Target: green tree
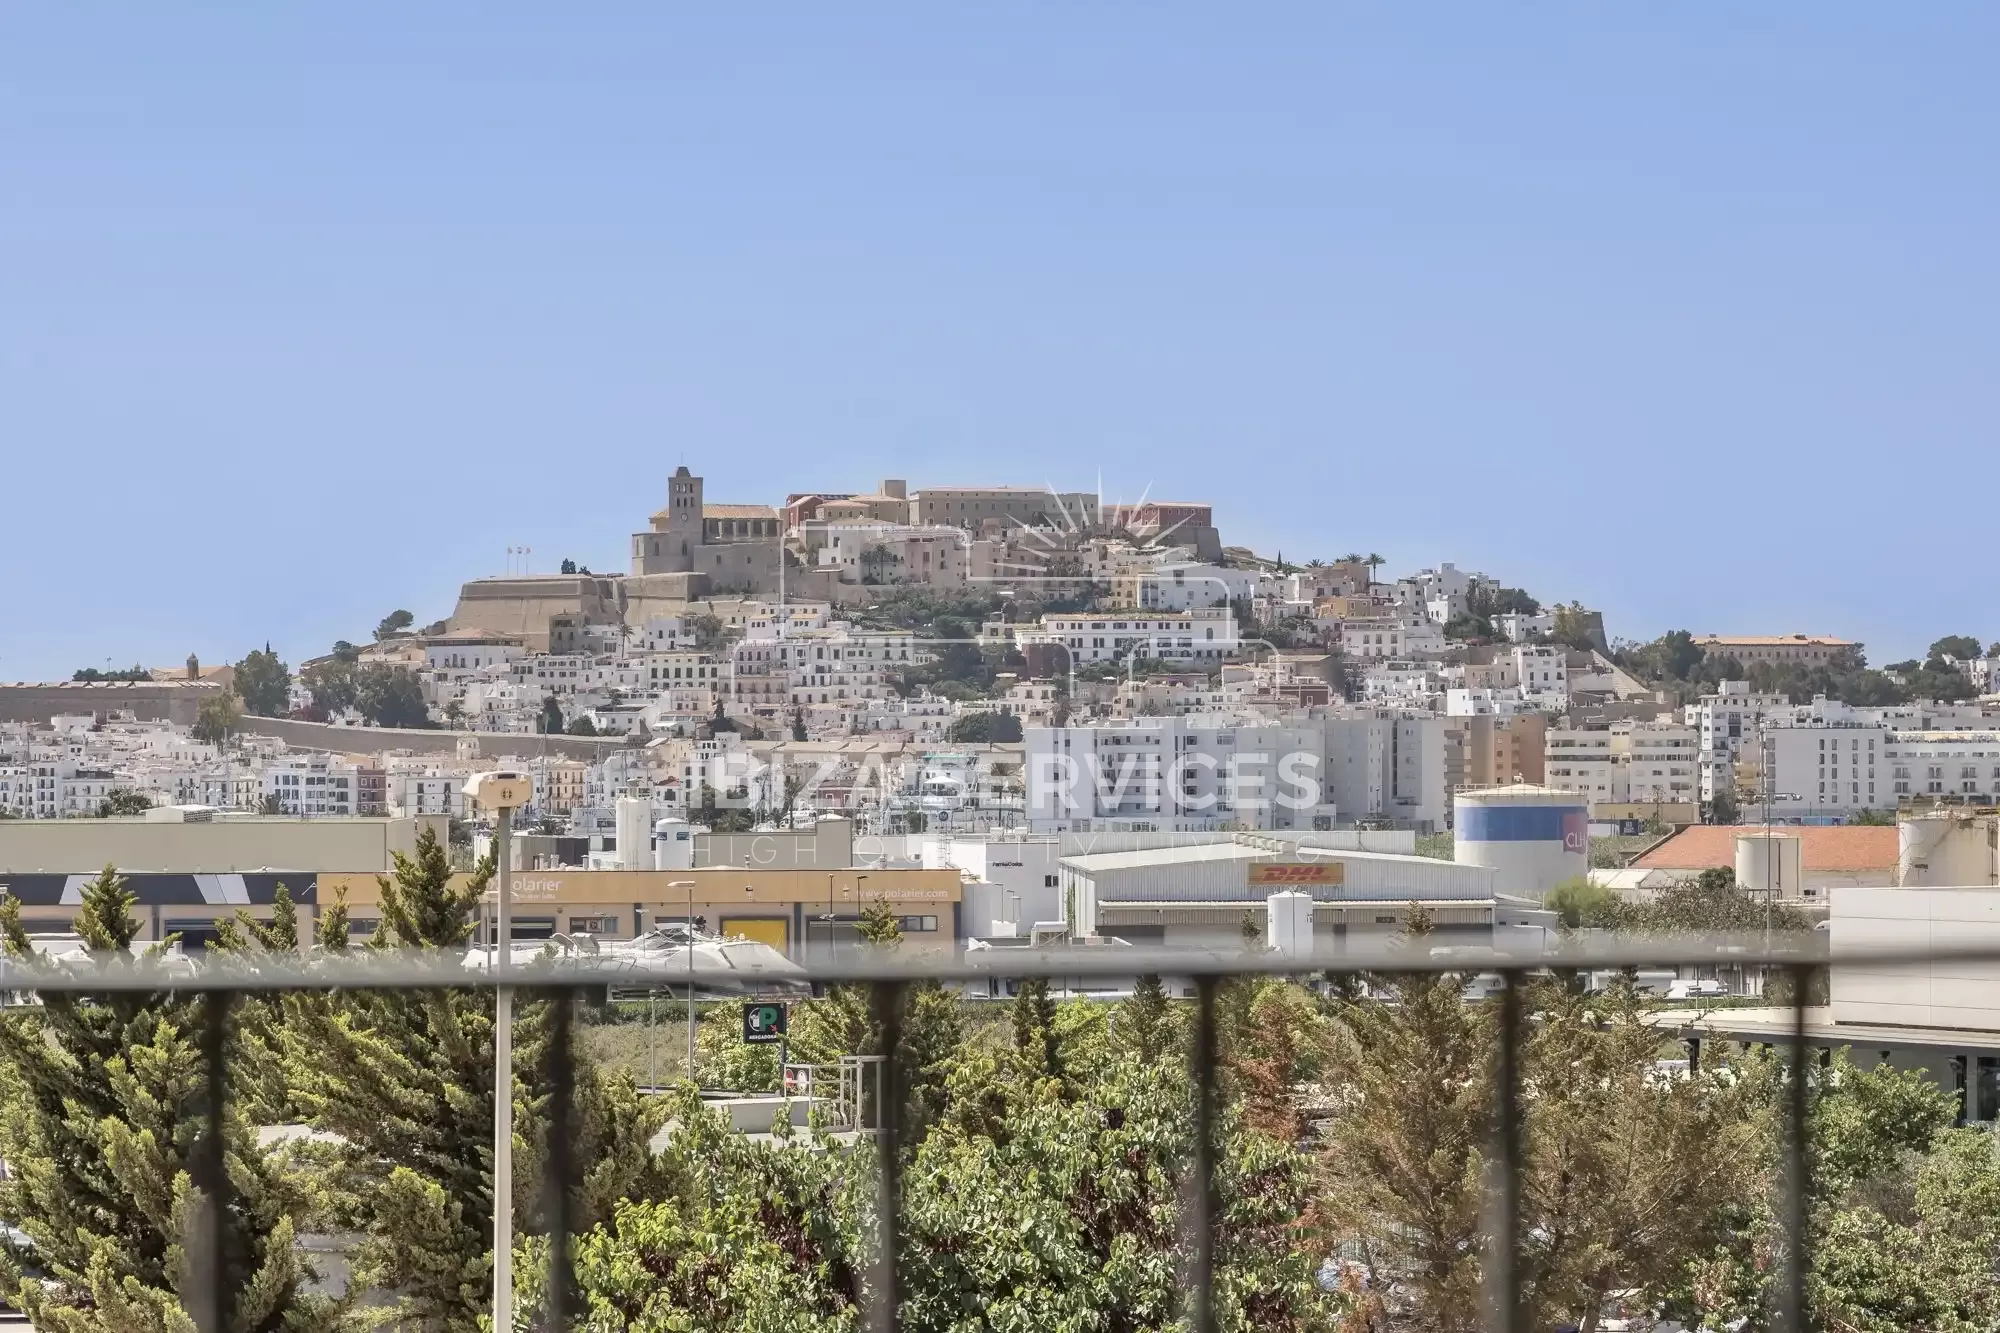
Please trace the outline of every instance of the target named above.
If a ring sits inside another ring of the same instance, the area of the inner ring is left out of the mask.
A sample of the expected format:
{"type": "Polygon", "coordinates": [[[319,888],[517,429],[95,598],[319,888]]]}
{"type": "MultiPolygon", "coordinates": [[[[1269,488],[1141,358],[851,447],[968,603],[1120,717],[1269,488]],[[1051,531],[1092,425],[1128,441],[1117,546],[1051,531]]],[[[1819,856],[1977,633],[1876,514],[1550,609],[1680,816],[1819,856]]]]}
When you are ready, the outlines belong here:
{"type": "Polygon", "coordinates": [[[1620,921],[1620,900],[1612,890],[1580,875],[1562,881],[1549,890],[1543,901],[1544,908],[1557,912],[1564,926],[1570,929],[1613,927],[1620,921]]]}
{"type": "Polygon", "coordinates": [[[1975,636],[1959,635],[1947,635],[1933,642],[1928,649],[1927,660],[1942,663],[1947,659],[1962,661],[1975,660],[1982,655],[1980,642],[1975,636]]]}
{"type": "Polygon", "coordinates": [[[106,670],[95,668],[83,668],[74,672],[71,679],[77,682],[143,682],[152,680],[152,672],[136,664],[130,668],[121,670],[106,670]]]}
{"type": "MultiPolygon", "coordinates": [[[[1462,976],[1425,972],[1372,978],[1389,1003],[1362,1001],[1338,1007],[1340,1037],[1333,1050],[1333,1075],[1345,1094],[1324,1132],[1322,1224],[1327,1245],[1377,1275],[1378,1287],[1394,1279],[1406,1286],[1411,1326],[1446,1333],[1469,1333],[1479,1325],[1479,1232],[1482,1172],[1492,1113],[1492,1026],[1489,1011],[1461,1000],[1462,976]]],[[[1412,924],[1420,938],[1426,925],[1420,915],[1412,924]]]]}
{"type": "Polygon", "coordinates": [[[578,571],[577,566],[575,561],[566,557],[560,562],[559,572],[564,575],[575,575],[578,571]]]}
{"type": "Polygon", "coordinates": [[[101,818],[126,817],[140,815],[153,808],[154,803],[148,795],[128,789],[119,788],[110,790],[97,806],[97,815],[101,818]]]}
{"type": "Polygon", "coordinates": [[[379,622],[374,632],[374,637],[378,642],[407,633],[414,623],[414,616],[409,610],[399,609],[393,611],[379,622]]]}
{"type": "Polygon", "coordinates": [[[948,742],[956,744],[982,744],[1019,743],[1023,738],[1023,729],[1019,718],[1009,713],[993,712],[983,712],[965,715],[954,720],[947,732],[948,742]]]}
{"type": "Polygon", "coordinates": [[[1151,1064],[1163,1058],[1176,1048],[1179,1039],[1172,1022],[1170,1005],[1161,978],[1156,974],[1149,973],[1139,977],[1131,997],[1120,1004],[1114,1025],[1114,1032],[1121,1045],[1143,1064],[1151,1064]]]}
{"type": "Polygon", "coordinates": [[[1533,1097],[1526,1125],[1522,1202],[1525,1243],[1520,1265],[1531,1327],[1592,1326],[1612,1293],[1637,1291],[1641,1309],[1669,1300],[1690,1264],[1733,1239],[1732,1223],[1756,1182],[1757,1127],[1740,1084],[1712,1076],[1662,1080],[1655,1071],[1660,1032],[1642,1015],[1631,987],[1618,988],[1606,997],[1583,997],[1554,986],[1538,986],[1529,1001],[1537,1020],[1528,1028],[1523,1060],[1533,1097]]]}
{"type": "Polygon", "coordinates": [[[432,724],[420,684],[409,670],[378,663],[361,668],[356,681],[356,705],[371,724],[379,727],[430,728],[432,724]]]}
{"type": "MultiPolygon", "coordinates": [[[[455,989],[413,993],[344,992],[325,1006],[288,996],[287,1017],[311,1059],[294,1061],[295,1097],[317,1127],[342,1140],[324,1179],[332,1208],[363,1236],[352,1257],[357,1284],[396,1295],[395,1316],[437,1333],[475,1333],[491,1299],[491,1139],[494,1111],[492,992],[455,989]]],[[[663,1109],[642,1104],[629,1079],[606,1076],[579,1042],[575,1052],[576,1090],[572,1151],[579,1170],[570,1207],[580,1230],[608,1218],[617,1198],[646,1192],[652,1165],[647,1147],[663,1109]]],[[[396,854],[393,874],[379,880],[381,924],[370,946],[454,954],[473,937],[478,903],[493,872],[490,858],[469,876],[453,876],[445,849],[427,828],[419,834],[414,857],[396,854]]],[[[524,1230],[532,1230],[546,1206],[539,1185],[549,1088],[542,1073],[550,1030],[549,1005],[518,1000],[514,1075],[516,1211],[524,1230]]]]}
{"type": "Polygon", "coordinates": [[[540,732],[553,735],[566,733],[566,721],[560,701],[556,695],[546,695],[543,701],[537,727],[540,732]]]}
{"type": "Polygon", "coordinates": [[[236,691],[248,713],[260,716],[280,716],[288,708],[291,677],[287,664],[280,661],[267,643],[264,649],[252,652],[235,665],[233,678],[236,691]]]}
{"type": "MultiPolygon", "coordinates": [[[[37,1328],[69,1333],[193,1333],[190,1307],[206,1293],[206,1272],[186,1245],[215,1206],[206,1181],[198,1187],[208,1072],[200,1038],[208,1000],[144,991],[42,992],[42,1004],[9,1010],[0,1020],[0,1148],[10,1169],[0,1188],[0,1211],[24,1232],[43,1277],[21,1277],[21,1247],[11,1245],[3,1284],[37,1328]]],[[[341,1306],[307,1291],[308,1274],[297,1254],[293,1217],[306,1206],[296,1179],[258,1147],[238,1100],[240,1071],[230,1078],[222,1147],[230,1187],[223,1215],[223,1326],[244,1333],[303,1333],[336,1327],[341,1306]]],[[[12,967],[128,972],[139,928],[128,884],[109,868],[84,889],[75,927],[94,954],[88,962],[43,963],[22,926],[18,899],[0,900],[0,925],[12,967]]],[[[240,1023],[225,1034],[224,1058],[232,1072],[243,1040],[240,1023]]]]}
{"type": "Polygon", "coordinates": [[[566,729],[567,734],[575,736],[592,737],[599,735],[596,725],[587,715],[579,714],[575,719],[571,720],[566,729]]]}
{"type": "Polygon", "coordinates": [[[224,692],[204,700],[199,707],[196,720],[191,730],[194,740],[221,747],[240,724],[242,715],[240,706],[234,694],[224,692]]]}
{"type": "MultiPolygon", "coordinates": [[[[859,1240],[862,1202],[874,1187],[871,1148],[851,1151],[826,1143],[818,1153],[756,1143],[731,1130],[727,1115],[705,1108],[690,1089],[672,1106],[677,1125],[656,1167],[661,1182],[651,1197],[620,1200],[607,1220],[578,1238],[574,1257],[583,1328],[647,1333],[856,1333],[864,1258],[859,1240]]],[[[544,1247],[537,1239],[524,1252],[522,1303],[534,1328],[546,1303],[544,1247]]]]}
{"type": "Polygon", "coordinates": [[[358,648],[353,656],[343,655],[337,643],[333,655],[310,663],[301,671],[301,682],[312,694],[311,714],[314,720],[324,721],[359,705],[361,670],[358,664],[358,648]]]}

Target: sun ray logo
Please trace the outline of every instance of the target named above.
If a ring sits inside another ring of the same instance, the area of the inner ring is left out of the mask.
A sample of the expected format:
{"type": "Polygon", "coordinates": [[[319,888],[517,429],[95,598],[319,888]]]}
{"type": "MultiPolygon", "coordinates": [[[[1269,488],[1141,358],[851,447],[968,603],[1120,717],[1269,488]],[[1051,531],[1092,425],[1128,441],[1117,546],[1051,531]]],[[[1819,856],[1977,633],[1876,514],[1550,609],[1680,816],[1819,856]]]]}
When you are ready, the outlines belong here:
{"type": "Polygon", "coordinates": [[[1182,535],[1196,516],[1191,508],[1161,506],[1152,501],[1150,482],[1135,501],[1106,501],[1101,476],[1095,492],[1063,492],[1048,484],[1049,504],[1038,512],[1033,522],[1012,515],[1006,516],[997,551],[989,561],[972,562],[968,581],[1026,587],[1085,591],[1091,584],[1108,581],[1116,561],[1131,565],[1154,565],[1184,543],[1182,535]],[[1109,546],[1092,548],[1096,541],[1121,543],[1115,555],[1109,546]]]}

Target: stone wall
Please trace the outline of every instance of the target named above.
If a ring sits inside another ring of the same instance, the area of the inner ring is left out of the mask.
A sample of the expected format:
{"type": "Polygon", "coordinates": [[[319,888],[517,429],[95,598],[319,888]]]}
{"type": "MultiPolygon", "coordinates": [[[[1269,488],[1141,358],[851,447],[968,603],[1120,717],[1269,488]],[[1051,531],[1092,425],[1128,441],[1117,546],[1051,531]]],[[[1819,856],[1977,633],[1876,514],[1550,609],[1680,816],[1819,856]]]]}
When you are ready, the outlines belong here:
{"type": "Polygon", "coordinates": [[[203,701],[223,693],[223,687],[213,681],[170,681],[22,683],[0,684],[0,721],[42,723],[57,715],[93,714],[102,718],[115,711],[129,712],[141,720],[166,720],[191,727],[203,701]]]}
{"type": "Polygon", "coordinates": [[[476,740],[481,758],[559,756],[593,762],[624,745],[624,738],[337,726],[296,720],[245,716],[241,728],[244,733],[278,738],[291,747],[349,754],[373,754],[388,750],[406,750],[419,755],[456,756],[461,739],[476,740]]]}

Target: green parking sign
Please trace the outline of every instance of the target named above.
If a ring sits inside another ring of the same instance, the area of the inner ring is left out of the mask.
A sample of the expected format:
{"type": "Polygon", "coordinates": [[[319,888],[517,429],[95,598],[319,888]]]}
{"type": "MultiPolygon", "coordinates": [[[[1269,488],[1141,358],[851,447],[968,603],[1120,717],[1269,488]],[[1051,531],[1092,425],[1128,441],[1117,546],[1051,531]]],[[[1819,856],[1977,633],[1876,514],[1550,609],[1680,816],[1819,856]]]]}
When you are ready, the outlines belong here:
{"type": "Polygon", "coordinates": [[[786,1031],[787,1010],[785,1004],[770,1002],[745,1002],[743,1010],[742,1040],[747,1044],[776,1043],[782,1040],[786,1031]]]}

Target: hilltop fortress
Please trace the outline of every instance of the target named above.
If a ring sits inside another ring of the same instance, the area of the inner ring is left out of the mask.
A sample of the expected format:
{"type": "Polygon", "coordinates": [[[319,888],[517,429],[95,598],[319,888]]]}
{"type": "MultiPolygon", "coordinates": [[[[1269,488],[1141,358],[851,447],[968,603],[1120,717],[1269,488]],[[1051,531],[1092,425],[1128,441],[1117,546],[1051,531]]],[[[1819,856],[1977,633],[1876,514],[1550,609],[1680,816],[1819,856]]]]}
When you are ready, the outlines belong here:
{"type": "Polygon", "coordinates": [[[776,595],[782,586],[788,596],[826,600],[835,596],[829,573],[806,568],[785,553],[783,516],[771,506],[705,503],[702,479],[681,465],[669,480],[668,506],[650,516],[648,529],[632,534],[630,573],[518,575],[471,580],[463,585],[447,628],[450,634],[491,634],[519,638],[529,651],[549,651],[551,620],[562,617],[571,624],[639,624],[652,615],[679,615],[690,602],[720,595],[776,595]]]}
{"type": "Polygon", "coordinates": [[[1208,504],[1151,501],[1107,506],[1097,494],[1015,486],[909,488],[903,480],[887,479],[869,494],[799,493],[782,506],[707,503],[702,479],[682,465],[669,477],[667,502],[631,540],[628,574],[549,574],[479,579],[464,584],[447,630],[452,635],[498,635],[520,640],[528,651],[545,651],[583,625],[641,625],[648,617],[679,615],[690,603],[716,597],[787,598],[845,604],[865,603],[896,585],[949,590],[1039,576],[1058,552],[1078,576],[1110,578],[1109,548],[1087,559],[1082,546],[1114,539],[1157,559],[1171,544],[1182,560],[1217,561],[1223,552],[1208,504]]]}

